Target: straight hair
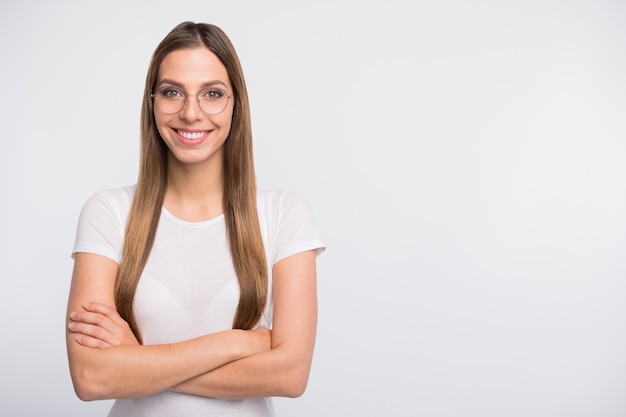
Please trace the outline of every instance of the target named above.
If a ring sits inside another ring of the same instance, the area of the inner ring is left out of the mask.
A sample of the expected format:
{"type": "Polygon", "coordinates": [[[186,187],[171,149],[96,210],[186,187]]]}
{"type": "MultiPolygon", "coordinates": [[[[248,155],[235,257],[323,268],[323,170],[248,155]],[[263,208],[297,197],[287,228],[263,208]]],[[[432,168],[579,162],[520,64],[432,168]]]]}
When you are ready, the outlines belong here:
{"type": "Polygon", "coordinates": [[[168,150],[156,127],[152,94],[156,84],[161,63],[168,54],[177,50],[204,47],[216,54],[226,68],[233,91],[234,107],[230,131],[223,148],[224,193],[223,200],[224,215],[229,247],[240,290],[240,296],[232,328],[252,329],[261,317],[267,301],[268,285],[268,267],[258,217],[256,195],[256,182],[253,159],[251,122],[248,95],[241,65],[235,50],[227,35],[217,26],[203,23],[183,22],[175,27],[159,44],[153,54],[146,78],[141,114],[140,137],[141,142],[139,174],[136,189],[127,222],[121,261],[115,289],[115,301],[118,312],[128,323],[141,344],[142,340],[133,311],[133,302],[139,280],[154,243],[163,204],[167,181],[168,159],[168,150]]]}

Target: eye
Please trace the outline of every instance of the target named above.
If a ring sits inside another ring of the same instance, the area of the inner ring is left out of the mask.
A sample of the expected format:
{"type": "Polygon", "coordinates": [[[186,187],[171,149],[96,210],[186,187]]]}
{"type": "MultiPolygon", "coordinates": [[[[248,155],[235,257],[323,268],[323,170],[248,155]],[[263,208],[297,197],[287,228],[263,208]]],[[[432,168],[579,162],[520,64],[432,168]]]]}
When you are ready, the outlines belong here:
{"type": "Polygon", "coordinates": [[[201,94],[201,98],[204,100],[212,101],[216,101],[221,99],[226,96],[225,92],[219,89],[215,88],[211,88],[211,89],[204,90],[201,94]]]}
{"type": "Polygon", "coordinates": [[[164,87],[159,90],[159,95],[164,98],[171,99],[177,99],[184,98],[184,94],[180,91],[174,88],[168,87],[164,87]]]}

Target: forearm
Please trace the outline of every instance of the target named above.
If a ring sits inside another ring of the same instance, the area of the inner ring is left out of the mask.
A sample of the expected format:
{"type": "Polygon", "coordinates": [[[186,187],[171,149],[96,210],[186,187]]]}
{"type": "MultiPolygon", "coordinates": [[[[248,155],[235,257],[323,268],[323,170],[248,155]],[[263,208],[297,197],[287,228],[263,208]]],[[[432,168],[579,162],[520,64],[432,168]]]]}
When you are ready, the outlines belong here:
{"type": "Polygon", "coordinates": [[[277,348],[272,350],[256,354],[227,364],[211,371],[190,379],[173,387],[173,391],[218,398],[239,399],[274,396],[297,397],[303,393],[307,384],[311,364],[312,350],[301,354],[296,354],[288,349],[277,348]]]}
{"type": "Polygon", "coordinates": [[[115,398],[132,398],[150,395],[170,388],[184,381],[210,371],[234,360],[242,358],[247,354],[242,347],[242,331],[235,331],[222,332],[175,344],[148,346],[117,346],[104,349],[95,349],[79,345],[74,339],[75,335],[68,334],[70,369],[76,392],[81,399],[88,400],[115,398]]]}

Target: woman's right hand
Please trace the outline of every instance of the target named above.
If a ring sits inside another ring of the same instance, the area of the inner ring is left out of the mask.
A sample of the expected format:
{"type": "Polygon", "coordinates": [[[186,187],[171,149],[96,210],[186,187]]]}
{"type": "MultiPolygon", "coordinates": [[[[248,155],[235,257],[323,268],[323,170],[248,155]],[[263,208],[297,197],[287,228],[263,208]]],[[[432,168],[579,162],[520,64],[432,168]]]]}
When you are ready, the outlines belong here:
{"type": "Polygon", "coordinates": [[[76,334],[75,340],[81,345],[94,348],[105,348],[114,346],[129,345],[139,345],[139,344],[128,323],[120,316],[115,308],[101,303],[93,302],[88,302],[83,305],[83,311],[74,311],[69,314],[69,320],[68,328],[71,332],[76,334]]]}

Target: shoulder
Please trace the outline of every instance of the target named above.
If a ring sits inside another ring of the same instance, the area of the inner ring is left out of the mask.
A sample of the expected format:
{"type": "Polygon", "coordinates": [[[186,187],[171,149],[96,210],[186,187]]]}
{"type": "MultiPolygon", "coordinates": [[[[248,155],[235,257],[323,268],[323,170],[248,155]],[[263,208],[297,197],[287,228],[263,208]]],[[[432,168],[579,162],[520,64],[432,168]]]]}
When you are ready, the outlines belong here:
{"type": "Polygon", "coordinates": [[[301,210],[308,211],[309,207],[305,200],[299,195],[291,191],[260,189],[257,190],[257,202],[258,208],[261,214],[279,214],[282,212],[293,210],[301,210]]]}
{"type": "Polygon", "coordinates": [[[112,189],[101,189],[92,194],[86,201],[81,210],[80,218],[84,221],[92,222],[93,221],[100,222],[104,219],[108,218],[117,223],[124,224],[131,207],[135,192],[135,185],[112,189]]]}
{"type": "Polygon", "coordinates": [[[273,264],[286,257],[299,252],[315,249],[317,254],[323,252],[325,246],[318,232],[313,214],[307,202],[296,192],[259,189],[257,193],[257,200],[261,230],[267,241],[269,258],[273,264]]]}
{"type": "Polygon", "coordinates": [[[81,211],[77,227],[75,243],[73,253],[82,252],[95,253],[109,258],[119,263],[120,261],[126,222],[135,192],[135,185],[114,189],[102,189],[97,191],[88,198],[81,211]]]}
{"type": "Polygon", "coordinates": [[[129,185],[118,188],[102,189],[98,190],[91,196],[89,200],[95,200],[114,205],[119,206],[126,206],[131,204],[135,194],[136,185],[129,185]]]}
{"type": "Polygon", "coordinates": [[[110,210],[108,211],[127,212],[130,208],[134,197],[136,186],[134,185],[130,185],[119,188],[103,189],[98,190],[88,198],[84,206],[83,210],[97,209],[97,208],[110,210]]]}

